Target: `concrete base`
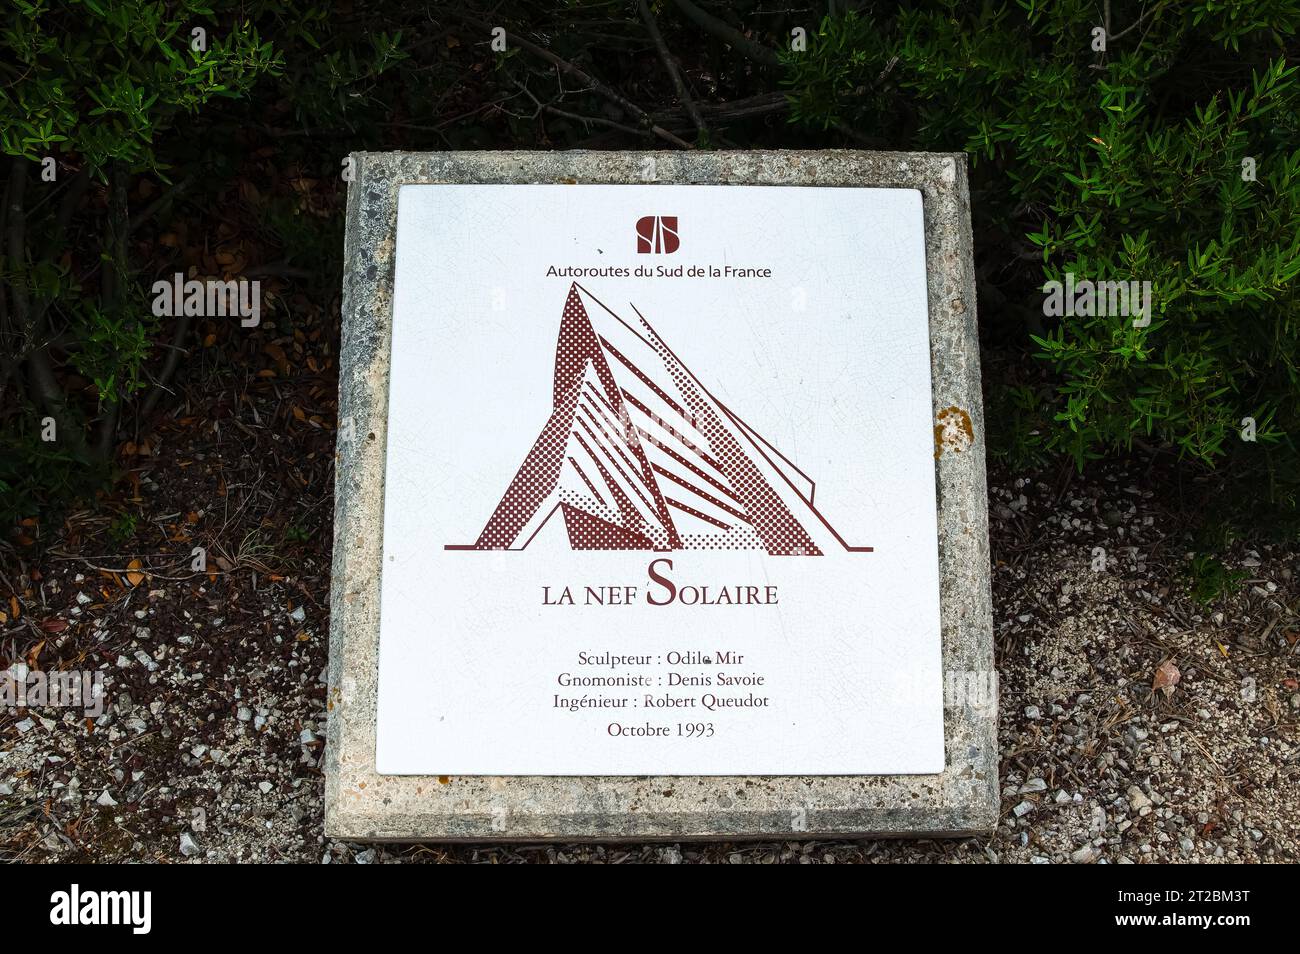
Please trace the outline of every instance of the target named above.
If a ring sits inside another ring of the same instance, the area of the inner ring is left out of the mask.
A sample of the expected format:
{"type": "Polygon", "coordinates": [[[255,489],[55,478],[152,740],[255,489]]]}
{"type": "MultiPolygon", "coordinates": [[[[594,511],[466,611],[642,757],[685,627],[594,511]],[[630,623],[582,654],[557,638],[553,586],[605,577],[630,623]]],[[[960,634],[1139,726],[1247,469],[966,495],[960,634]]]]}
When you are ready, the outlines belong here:
{"type": "Polygon", "coordinates": [[[325,831],[331,836],[351,840],[419,841],[658,840],[872,836],[953,836],[990,830],[997,822],[996,681],[993,657],[984,445],[968,191],[964,155],[844,151],[790,152],[533,152],[357,154],[348,196],[336,481],[325,831]],[[379,616],[387,410],[398,186],[408,183],[565,183],[569,182],[853,186],[920,189],[924,197],[939,519],[946,767],[938,776],[707,777],[478,777],[380,776],[375,770],[379,616]]]}

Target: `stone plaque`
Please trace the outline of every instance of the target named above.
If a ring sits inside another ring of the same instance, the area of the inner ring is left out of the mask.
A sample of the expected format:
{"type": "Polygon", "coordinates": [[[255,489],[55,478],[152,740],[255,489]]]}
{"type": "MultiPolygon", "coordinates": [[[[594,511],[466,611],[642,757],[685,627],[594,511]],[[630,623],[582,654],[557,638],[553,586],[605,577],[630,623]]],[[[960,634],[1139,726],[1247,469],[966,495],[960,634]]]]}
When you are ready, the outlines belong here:
{"type": "Polygon", "coordinates": [[[995,726],[981,417],[964,159],[957,155],[831,153],[357,155],[349,196],[335,538],[327,827],[334,836],[371,839],[683,838],[974,831],[996,818],[995,726]]]}

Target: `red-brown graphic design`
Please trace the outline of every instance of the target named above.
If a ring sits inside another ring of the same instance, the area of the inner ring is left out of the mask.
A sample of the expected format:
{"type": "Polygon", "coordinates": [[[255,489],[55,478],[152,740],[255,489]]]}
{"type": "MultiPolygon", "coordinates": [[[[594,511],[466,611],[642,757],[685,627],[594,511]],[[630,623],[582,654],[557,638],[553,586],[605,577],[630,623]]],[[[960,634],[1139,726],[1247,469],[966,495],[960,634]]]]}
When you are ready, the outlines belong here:
{"type": "Polygon", "coordinates": [[[707,390],[634,307],[636,321],[625,321],[575,282],[565,302],[555,358],[552,413],[475,543],[447,546],[452,550],[523,550],[559,510],[574,550],[763,550],[772,555],[820,556],[832,547],[862,552],[873,548],[848,545],[814,506],[815,482],[707,390]]]}
{"type": "Polygon", "coordinates": [[[676,252],[680,246],[677,216],[644,216],[636,222],[637,253],[671,254],[676,252]]]}

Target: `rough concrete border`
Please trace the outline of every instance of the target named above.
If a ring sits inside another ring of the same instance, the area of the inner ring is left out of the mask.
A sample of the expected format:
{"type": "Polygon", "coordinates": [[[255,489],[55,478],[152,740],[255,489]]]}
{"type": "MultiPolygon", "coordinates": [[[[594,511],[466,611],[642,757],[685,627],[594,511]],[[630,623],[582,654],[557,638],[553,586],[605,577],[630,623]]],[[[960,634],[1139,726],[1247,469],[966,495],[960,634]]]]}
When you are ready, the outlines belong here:
{"type": "Polygon", "coordinates": [[[550,152],[357,153],[348,191],[336,474],[325,829],[331,837],[353,840],[499,841],[954,835],[991,830],[998,817],[996,701],[952,689],[964,679],[995,686],[987,526],[985,459],[966,159],[960,154],[837,152],[550,152]],[[398,187],[405,183],[648,183],[913,187],[923,192],[935,421],[944,670],[946,769],[941,775],[816,777],[454,777],[379,776],[374,769],[383,493],[398,187]]]}

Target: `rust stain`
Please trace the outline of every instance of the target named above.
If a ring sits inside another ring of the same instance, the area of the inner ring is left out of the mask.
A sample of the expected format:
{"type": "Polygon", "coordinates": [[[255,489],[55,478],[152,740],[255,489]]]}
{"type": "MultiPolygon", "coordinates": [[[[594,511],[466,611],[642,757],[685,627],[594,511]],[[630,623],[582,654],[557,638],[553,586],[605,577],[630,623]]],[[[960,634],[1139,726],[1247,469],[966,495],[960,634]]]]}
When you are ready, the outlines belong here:
{"type": "Polygon", "coordinates": [[[438,777],[439,783],[445,785],[450,784],[451,778],[448,776],[443,775],[438,777]]]}
{"type": "Polygon", "coordinates": [[[937,414],[934,428],[935,442],[935,459],[939,458],[945,449],[957,454],[968,448],[974,440],[973,428],[969,414],[959,407],[953,406],[942,410],[937,414]]]}

